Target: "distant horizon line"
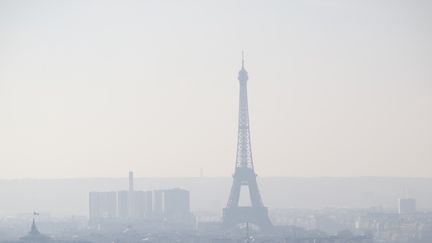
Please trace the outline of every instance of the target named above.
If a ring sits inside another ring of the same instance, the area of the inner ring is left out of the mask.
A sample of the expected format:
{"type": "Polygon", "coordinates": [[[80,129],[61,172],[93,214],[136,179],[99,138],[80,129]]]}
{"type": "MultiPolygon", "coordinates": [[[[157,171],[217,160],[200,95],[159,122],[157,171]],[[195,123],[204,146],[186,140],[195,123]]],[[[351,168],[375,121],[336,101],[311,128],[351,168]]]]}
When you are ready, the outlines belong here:
{"type": "MultiPolygon", "coordinates": [[[[390,179],[432,179],[432,176],[429,177],[425,176],[258,176],[258,178],[273,179],[281,178],[304,179],[350,179],[367,178],[390,179]]],[[[114,177],[96,176],[94,177],[64,177],[62,178],[58,177],[36,178],[38,177],[15,178],[0,178],[0,181],[26,180],[74,180],[105,179],[128,179],[128,176],[114,177]]],[[[221,179],[232,178],[232,176],[138,176],[134,175],[134,179],[196,179],[221,179]]]]}

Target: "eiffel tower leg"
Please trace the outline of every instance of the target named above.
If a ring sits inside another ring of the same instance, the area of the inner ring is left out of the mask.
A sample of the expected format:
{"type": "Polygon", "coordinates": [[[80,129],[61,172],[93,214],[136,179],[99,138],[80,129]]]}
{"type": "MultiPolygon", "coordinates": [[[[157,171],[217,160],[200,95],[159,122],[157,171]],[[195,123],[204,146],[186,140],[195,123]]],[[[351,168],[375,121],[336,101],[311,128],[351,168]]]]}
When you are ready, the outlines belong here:
{"type": "Polygon", "coordinates": [[[249,179],[248,183],[250,198],[252,207],[263,207],[262,199],[261,198],[258,187],[257,183],[256,178],[254,178],[250,180],[249,179]]]}
{"type": "Polygon", "coordinates": [[[231,189],[230,196],[228,202],[228,207],[235,207],[239,205],[239,201],[241,189],[241,181],[237,179],[234,177],[233,183],[231,189]]]}

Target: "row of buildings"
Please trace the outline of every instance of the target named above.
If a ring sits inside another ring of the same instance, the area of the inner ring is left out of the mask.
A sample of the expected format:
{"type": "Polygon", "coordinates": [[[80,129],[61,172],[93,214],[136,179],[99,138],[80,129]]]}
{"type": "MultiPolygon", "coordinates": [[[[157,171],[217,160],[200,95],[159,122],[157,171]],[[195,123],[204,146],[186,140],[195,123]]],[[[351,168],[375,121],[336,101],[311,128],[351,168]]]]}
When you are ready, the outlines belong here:
{"type": "Polygon", "coordinates": [[[163,190],[144,191],[134,190],[133,181],[133,173],[129,171],[129,190],[101,192],[89,192],[89,218],[90,224],[98,224],[106,222],[130,222],[146,220],[151,221],[174,223],[181,225],[190,225],[194,223],[194,218],[190,210],[190,198],[189,191],[178,188],[163,190]]]}
{"type": "Polygon", "coordinates": [[[190,214],[189,192],[179,188],[174,189],[147,191],[128,191],[92,192],[89,193],[89,215],[90,221],[96,220],[120,218],[120,219],[135,218],[157,218],[161,217],[174,218],[190,214]]]}

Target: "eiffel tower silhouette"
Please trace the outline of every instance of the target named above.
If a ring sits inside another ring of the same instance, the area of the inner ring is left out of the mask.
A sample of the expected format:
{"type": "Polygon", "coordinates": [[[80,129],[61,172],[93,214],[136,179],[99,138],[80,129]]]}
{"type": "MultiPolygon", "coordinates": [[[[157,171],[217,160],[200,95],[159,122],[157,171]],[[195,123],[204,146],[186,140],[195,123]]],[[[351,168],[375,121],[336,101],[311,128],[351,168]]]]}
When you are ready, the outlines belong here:
{"type": "Polygon", "coordinates": [[[242,66],[238,78],[240,85],[240,94],[238,136],[237,151],[235,169],[233,177],[233,182],[227,206],[223,210],[223,224],[225,228],[230,228],[243,223],[250,223],[254,224],[264,231],[270,230],[273,226],[268,216],[268,210],[263,204],[256,180],[257,175],[255,174],[252,156],[248,107],[247,88],[248,74],[244,67],[244,57],[242,52],[242,66]],[[242,186],[248,186],[251,205],[249,206],[239,206],[240,195],[242,186]]]}

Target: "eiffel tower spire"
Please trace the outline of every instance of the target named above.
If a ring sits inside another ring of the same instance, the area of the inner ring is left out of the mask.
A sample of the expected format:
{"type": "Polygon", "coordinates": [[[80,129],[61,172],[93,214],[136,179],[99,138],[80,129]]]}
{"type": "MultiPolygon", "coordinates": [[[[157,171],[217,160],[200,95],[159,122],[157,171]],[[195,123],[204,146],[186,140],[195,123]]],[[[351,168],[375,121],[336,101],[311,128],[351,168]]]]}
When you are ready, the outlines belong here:
{"type": "Polygon", "coordinates": [[[242,69],[244,69],[244,51],[242,51],[242,69]]]}
{"type": "Polygon", "coordinates": [[[268,217],[267,209],[263,204],[256,180],[252,156],[248,105],[247,86],[248,74],[244,66],[244,54],[242,51],[242,66],[238,76],[240,86],[239,101],[238,135],[236,162],[235,165],[235,171],[233,177],[233,182],[227,206],[223,211],[223,222],[226,227],[233,227],[238,224],[250,222],[255,224],[264,230],[271,229],[272,225],[268,217]],[[248,186],[250,195],[251,206],[245,207],[239,207],[239,200],[242,186],[248,186]]]}

